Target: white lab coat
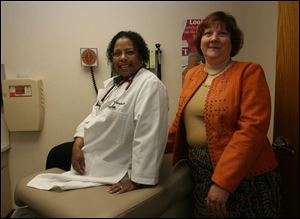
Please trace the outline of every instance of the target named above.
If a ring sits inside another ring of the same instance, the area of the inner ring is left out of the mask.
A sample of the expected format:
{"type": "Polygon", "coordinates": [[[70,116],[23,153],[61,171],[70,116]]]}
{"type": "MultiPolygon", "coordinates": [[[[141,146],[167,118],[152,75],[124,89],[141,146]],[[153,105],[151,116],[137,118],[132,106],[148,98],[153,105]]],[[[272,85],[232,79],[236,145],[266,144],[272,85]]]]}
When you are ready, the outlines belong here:
{"type": "MultiPolygon", "coordinates": [[[[115,87],[107,95],[106,100],[100,103],[102,98],[113,85],[112,77],[104,82],[104,89],[99,89],[97,100],[93,106],[92,111],[79,125],[76,130],[74,137],[83,137],[85,145],[82,149],[84,154],[86,171],[85,176],[81,176],[75,173],[73,169],[65,174],[69,177],[76,174],[76,181],[79,177],[83,177],[86,183],[88,177],[91,178],[89,186],[93,186],[95,182],[104,183],[116,183],[125,176],[129,177],[133,182],[150,185],[154,185],[158,183],[159,170],[167,141],[168,121],[168,98],[166,89],[162,82],[151,72],[143,68],[138,71],[129,87],[127,82],[115,87]],[[97,106],[98,101],[101,106],[97,106]]],[[[72,183],[72,189],[75,187],[72,183]]]]}

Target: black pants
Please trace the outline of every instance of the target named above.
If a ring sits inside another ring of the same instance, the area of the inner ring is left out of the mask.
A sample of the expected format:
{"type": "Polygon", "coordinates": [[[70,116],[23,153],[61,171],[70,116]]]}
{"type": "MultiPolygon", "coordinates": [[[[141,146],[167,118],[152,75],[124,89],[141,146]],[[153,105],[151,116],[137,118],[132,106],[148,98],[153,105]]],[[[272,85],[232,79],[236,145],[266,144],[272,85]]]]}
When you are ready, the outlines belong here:
{"type": "Polygon", "coordinates": [[[74,141],[70,142],[66,142],[62,144],[58,145],[51,149],[49,153],[48,154],[46,164],[46,169],[55,168],[55,167],[58,168],[65,170],[65,171],[69,171],[71,167],[72,149],[74,142],[74,141]]]}

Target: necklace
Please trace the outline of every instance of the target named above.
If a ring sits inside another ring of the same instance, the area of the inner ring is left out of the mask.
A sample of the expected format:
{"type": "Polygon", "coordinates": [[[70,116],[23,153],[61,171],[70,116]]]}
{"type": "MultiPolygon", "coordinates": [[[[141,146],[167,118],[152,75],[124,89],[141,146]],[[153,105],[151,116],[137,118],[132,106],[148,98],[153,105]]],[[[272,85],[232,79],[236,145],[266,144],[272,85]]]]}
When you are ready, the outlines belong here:
{"type": "Polygon", "coordinates": [[[225,67],[220,68],[222,69],[215,72],[214,70],[207,70],[206,66],[204,67],[204,71],[207,72],[208,75],[210,76],[214,76],[224,72],[226,70],[231,66],[232,62],[231,58],[224,66],[225,67]]]}

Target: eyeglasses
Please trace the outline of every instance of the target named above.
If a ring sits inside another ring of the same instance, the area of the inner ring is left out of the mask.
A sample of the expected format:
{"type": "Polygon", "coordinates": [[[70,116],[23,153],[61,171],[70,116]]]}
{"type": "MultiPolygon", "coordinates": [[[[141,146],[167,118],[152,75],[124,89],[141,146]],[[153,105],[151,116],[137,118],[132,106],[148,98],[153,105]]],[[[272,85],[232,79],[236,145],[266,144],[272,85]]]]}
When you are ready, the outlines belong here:
{"type": "Polygon", "coordinates": [[[128,50],[126,51],[117,51],[112,53],[113,58],[120,58],[123,54],[123,52],[125,56],[128,57],[134,56],[136,53],[136,51],[132,50],[128,50]]]}

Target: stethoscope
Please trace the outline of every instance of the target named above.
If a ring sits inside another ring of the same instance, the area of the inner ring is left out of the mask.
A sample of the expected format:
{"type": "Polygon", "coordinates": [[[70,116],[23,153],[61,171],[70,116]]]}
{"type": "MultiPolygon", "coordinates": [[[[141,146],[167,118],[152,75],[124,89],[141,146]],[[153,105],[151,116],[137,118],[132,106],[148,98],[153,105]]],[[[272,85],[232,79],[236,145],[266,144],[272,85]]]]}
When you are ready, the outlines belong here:
{"type": "Polygon", "coordinates": [[[128,84],[125,89],[126,92],[131,85],[135,76],[137,73],[142,67],[140,67],[132,76],[128,78],[124,78],[124,77],[120,75],[115,78],[114,77],[114,82],[111,88],[107,91],[103,97],[102,97],[100,102],[98,101],[97,100],[96,106],[100,108],[101,104],[99,103],[103,103],[107,97],[111,92],[115,86],[120,87],[124,82],[128,81],[128,84]]]}

